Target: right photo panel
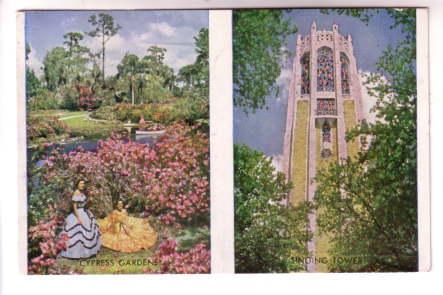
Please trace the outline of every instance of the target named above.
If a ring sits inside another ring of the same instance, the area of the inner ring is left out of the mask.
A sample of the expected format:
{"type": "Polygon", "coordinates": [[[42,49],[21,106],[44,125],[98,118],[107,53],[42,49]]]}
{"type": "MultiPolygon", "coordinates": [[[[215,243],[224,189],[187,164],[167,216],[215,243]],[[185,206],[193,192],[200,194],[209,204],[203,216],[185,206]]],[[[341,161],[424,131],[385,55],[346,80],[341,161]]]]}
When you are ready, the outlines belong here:
{"type": "Polygon", "coordinates": [[[416,9],[336,9],[250,9],[233,11],[234,153],[235,209],[235,269],[237,273],[340,272],[409,272],[418,270],[417,193],[417,125],[416,116],[417,94],[416,71],[416,9]]]}

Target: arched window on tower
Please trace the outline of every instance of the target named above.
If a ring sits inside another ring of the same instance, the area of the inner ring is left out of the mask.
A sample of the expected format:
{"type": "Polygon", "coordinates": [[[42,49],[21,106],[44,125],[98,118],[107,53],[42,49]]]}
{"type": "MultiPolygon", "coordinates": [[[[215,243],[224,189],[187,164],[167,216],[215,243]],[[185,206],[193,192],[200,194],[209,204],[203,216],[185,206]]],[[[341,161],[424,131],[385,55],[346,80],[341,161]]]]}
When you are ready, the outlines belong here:
{"type": "Polygon", "coordinates": [[[345,95],[349,95],[350,93],[350,84],[349,65],[349,60],[347,56],[342,52],[340,53],[341,73],[341,80],[342,94],[345,95]]]}
{"type": "Polygon", "coordinates": [[[321,47],[317,53],[317,91],[334,91],[334,67],[333,54],[331,49],[327,47],[321,47]]]}
{"type": "Polygon", "coordinates": [[[309,77],[310,73],[310,56],[309,52],[306,52],[302,57],[300,61],[301,67],[301,93],[302,95],[311,93],[310,92],[310,81],[309,77]]]}
{"type": "Polygon", "coordinates": [[[325,121],[322,126],[321,132],[322,138],[322,145],[321,154],[322,158],[327,158],[331,156],[332,155],[331,134],[331,127],[328,121],[325,121]]]}

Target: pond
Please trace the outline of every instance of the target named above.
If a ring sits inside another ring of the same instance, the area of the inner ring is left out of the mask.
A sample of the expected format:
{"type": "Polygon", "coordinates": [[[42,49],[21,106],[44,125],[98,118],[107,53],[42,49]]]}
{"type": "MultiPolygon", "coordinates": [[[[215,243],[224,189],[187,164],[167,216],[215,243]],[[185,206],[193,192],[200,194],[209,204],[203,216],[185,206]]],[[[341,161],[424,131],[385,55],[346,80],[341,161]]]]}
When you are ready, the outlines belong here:
{"type": "MultiPolygon", "coordinates": [[[[60,148],[63,153],[68,153],[75,150],[80,147],[86,151],[96,152],[99,140],[82,139],[70,142],[64,143],[57,143],[47,148],[47,152],[51,151],[55,148],[60,148]]],[[[164,130],[160,131],[140,132],[131,134],[131,140],[141,144],[152,145],[156,143],[160,137],[164,134],[164,130]]],[[[33,148],[27,148],[27,158],[29,162],[32,158],[33,148]]],[[[44,161],[40,159],[37,163],[37,167],[43,165],[44,161]]],[[[125,142],[129,141],[126,138],[125,142]]]]}

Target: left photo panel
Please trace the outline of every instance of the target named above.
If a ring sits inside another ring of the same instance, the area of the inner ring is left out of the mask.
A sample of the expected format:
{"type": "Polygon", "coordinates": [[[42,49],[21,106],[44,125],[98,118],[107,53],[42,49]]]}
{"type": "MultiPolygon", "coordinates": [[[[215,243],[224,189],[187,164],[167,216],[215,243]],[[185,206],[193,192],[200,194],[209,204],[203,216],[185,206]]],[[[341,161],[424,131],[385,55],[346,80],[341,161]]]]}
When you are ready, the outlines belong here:
{"type": "Polygon", "coordinates": [[[23,61],[18,63],[22,78],[23,95],[18,98],[24,103],[20,113],[26,122],[26,145],[22,152],[26,157],[26,197],[21,205],[26,207],[27,223],[27,274],[141,274],[164,273],[210,273],[210,267],[209,105],[208,10],[138,11],[30,11],[22,12],[24,37],[17,53],[23,61]]]}

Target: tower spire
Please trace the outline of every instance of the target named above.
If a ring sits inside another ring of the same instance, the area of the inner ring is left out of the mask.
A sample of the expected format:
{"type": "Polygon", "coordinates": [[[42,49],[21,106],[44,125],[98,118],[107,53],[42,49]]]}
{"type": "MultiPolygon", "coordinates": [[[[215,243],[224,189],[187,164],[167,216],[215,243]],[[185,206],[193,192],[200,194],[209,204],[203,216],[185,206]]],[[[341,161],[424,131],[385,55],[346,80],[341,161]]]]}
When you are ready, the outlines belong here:
{"type": "Polygon", "coordinates": [[[313,31],[316,31],[316,23],[314,20],[311,26],[311,30],[313,31]]]}
{"type": "Polygon", "coordinates": [[[333,22],[333,27],[332,25],[333,31],[337,31],[338,33],[338,24],[334,23],[333,22]]]}

